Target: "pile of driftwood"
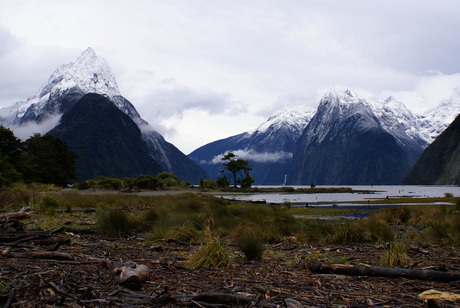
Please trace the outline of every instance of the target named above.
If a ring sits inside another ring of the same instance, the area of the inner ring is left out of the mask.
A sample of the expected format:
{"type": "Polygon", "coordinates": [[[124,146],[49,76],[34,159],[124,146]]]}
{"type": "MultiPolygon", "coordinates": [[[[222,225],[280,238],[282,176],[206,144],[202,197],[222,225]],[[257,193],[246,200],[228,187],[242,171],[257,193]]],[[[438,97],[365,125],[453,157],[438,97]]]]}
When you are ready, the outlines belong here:
{"type": "MultiPolygon", "coordinates": [[[[103,298],[88,298],[84,296],[77,296],[66,291],[56,283],[46,278],[44,274],[34,274],[37,285],[45,286],[48,293],[59,298],[58,305],[74,303],[82,307],[105,306],[120,306],[124,307],[137,306],[153,306],[160,307],[165,305],[203,307],[247,306],[254,307],[277,307],[277,305],[268,303],[259,296],[253,298],[245,295],[209,292],[191,295],[172,295],[166,290],[159,294],[152,294],[148,295],[136,292],[140,290],[143,284],[149,276],[150,272],[149,266],[130,261],[116,261],[84,255],[58,251],[60,247],[71,245],[72,238],[84,234],[93,234],[93,230],[62,227],[46,231],[39,229],[27,229],[20,220],[26,218],[30,218],[31,213],[20,212],[0,215],[0,258],[43,260],[47,262],[66,262],[75,266],[91,263],[100,264],[111,271],[122,288],[117,289],[103,298]]],[[[0,295],[0,303],[5,307],[10,307],[17,302],[17,291],[13,286],[7,294],[0,295]]],[[[287,299],[285,303],[291,303],[295,303],[295,300],[287,299]]],[[[30,305],[23,302],[19,305],[30,305]]],[[[91,288],[87,288],[90,293],[91,288]]]]}
{"type": "MultiPolygon", "coordinates": [[[[93,234],[94,230],[62,227],[46,231],[39,229],[27,229],[20,220],[26,218],[30,218],[31,213],[21,212],[16,213],[0,214],[0,256],[4,258],[44,260],[53,260],[73,262],[82,264],[87,262],[100,263],[112,270],[120,285],[133,290],[139,290],[142,284],[149,275],[149,269],[146,265],[138,264],[134,262],[115,262],[108,259],[101,259],[58,251],[61,246],[65,245],[69,246],[73,237],[78,237],[78,234],[93,234]]],[[[83,302],[72,295],[62,290],[50,281],[48,281],[40,275],[36,276],[57,293],[74,299],[83,304],[83,302]]],[[[4,307],[10,307],[15,300],[16,290],[12,287],[8,294],[4,307]]]]}
{"type": "MultiPolygon", "coordinates": [[[[177,266],[163,265],[161,260],[154,260],[121,258],[122,254],[115,256],[109,254],[105,257],[94,257],[94,254],[82,252],[81,247],[90,247],[89,243],[75,244],[81,236],[89,237],[96,236],[92,230],[61,227],[49,230],[31,229],[26,228],[21,219],[30,217],[31,213],[20,212],[0,215],[0,259],[11,262],[0,262],[0,283],[6,271],[20,271],[23,264],[28,263],[30,270],[22,270],[28,275],[27,280],[28,298],[42,298],[44,303],[50,305],[80,307],[140,307],[144,306],[165,307],[281,307],[301,308],[309,301],[318,303],[321,297],[325,303],[331,294],[320,288],[312,287],[308,290],[303,286],[298,286],[300,296],[294,299],[294,292],[271,289],[259,287],[260,293],[250,293],[240,292],[233,288],[224,291],[222,287],[207,290],[201,285],[198,292],[171,291],[167,286],[173,286],[170,281],[163,284],[155,284],[155,288],[149,288],[159,275],[167,276],[168,271],[172,274],[191,274],[193,270],[177,266]],[[276,291],[280,294],[276,299],[267,295],[276,291]],[[89,276],[84,279],[77,279],[82,275],[89,276]],[[61,277],[74,276],[66,280],[61,277]],[[65,272],[58,274],[65,268],[65,272]]],[[[301,275],[303,280],[310,279],[319,281],[320,277],[339,276],[384,277],[414,279],[427,281],[450,282],[460,280],[459,273],[443,271],[388,268],[359,265],[345,265],[316,262],[307,264],[301,275]]],[[[31,307],[20,295],[25,293],[13,284],[11,289],[0,293],[0,306],[7,307],[31,307]]],[[[434,306],[437,301],[447,301],[451,303],[460,303],[459,295],[453,293],[428,290],[418,296],[434,306]]],[[[249,284],[250,278],[244,279],[240,276],[232,278],[231,285],[239,280],[249,284]]],[[[270,281],[259,280],[260,284],[269,285],[270,281]]],[[[370,306],[376,302],[368,299],[365,303],[370,306]]],[[[299,281],[289,278],[296,287],[299,281]]],[[[356,297],[350,293],[350,298],[356,297]]],[[[339,294],[342,298],[347,295],[339,294]]]]}

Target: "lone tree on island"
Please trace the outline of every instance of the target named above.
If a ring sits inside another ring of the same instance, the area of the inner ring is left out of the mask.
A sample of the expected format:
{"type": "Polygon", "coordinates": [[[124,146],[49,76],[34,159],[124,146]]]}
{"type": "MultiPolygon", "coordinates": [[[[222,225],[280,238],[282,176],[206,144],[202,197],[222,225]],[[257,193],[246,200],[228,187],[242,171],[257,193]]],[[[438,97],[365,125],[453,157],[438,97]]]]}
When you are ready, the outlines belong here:
{"type": "Polygon", "coordinates": [[[252,168],[247,161],[242,159],[238,159],[236,154],[229,152],[220,160],[228,162],[223,164],[225,168],[230,174],[235,188],[237,187],[237,184],[240,184],[242,188],[250,188],[255,181],[251,176],[250,178],[249,172],[252,168]]]}

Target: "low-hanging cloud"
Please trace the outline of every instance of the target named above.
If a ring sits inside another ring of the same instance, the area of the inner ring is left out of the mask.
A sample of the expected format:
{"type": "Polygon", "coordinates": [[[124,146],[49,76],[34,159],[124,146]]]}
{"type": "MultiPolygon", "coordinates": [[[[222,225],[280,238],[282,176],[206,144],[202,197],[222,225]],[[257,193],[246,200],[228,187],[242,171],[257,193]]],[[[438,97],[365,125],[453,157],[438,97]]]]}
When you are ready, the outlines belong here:
{"type": "Polygon", "coordinates": [[[10,129],[14,132],[15,136],[22,140],[26,140],[35,134],[45,134],[55,127],[60,122],[61,114],[55,115],[49,117],[45,120],[38,123],[32,122],[28,123],[18,126],[11,126],[10,129]]]}
{"type": "Polygon", "coordinates": [[[280,151],[274,152],[259,152],[252,150],[248,150],[238,149],[240,150],[229,151],[225,153],[220,154],[213,157],[209,164],[222,164],[222,159],[226,153],[231,152],[239,158],[252,162],[261,163],[269,163],[284,162],[292,159],[293,154],[289,152],[280,151]]]}

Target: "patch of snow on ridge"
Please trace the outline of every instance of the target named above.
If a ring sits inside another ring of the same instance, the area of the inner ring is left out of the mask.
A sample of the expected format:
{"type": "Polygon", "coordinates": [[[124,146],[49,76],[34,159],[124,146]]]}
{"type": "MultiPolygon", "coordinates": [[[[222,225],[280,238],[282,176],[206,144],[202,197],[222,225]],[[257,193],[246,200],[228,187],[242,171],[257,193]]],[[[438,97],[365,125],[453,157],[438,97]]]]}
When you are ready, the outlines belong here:
{"type": "Polygon", "coordinates": [[[315,109],[305,105],[300,105],[298,106],[290,107],[286,107],[278,111],[274,114],[265,122],[260,125],[256,130],[249,132],[250,135],[256,132],[265,133],[269,129],[279,129],[282,125],[287,126],[295,129],[299,129],[299,134],[308,123],[316,112],[315,109]]]}

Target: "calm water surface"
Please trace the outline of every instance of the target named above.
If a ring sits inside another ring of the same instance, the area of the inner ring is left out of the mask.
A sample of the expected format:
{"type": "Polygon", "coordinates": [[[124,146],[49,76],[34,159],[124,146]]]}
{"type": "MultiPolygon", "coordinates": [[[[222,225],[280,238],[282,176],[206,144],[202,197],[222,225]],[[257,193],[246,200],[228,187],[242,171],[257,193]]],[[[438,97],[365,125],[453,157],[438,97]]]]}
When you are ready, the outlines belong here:
{"type": "MultiPolygon", "coordinates": [[[[354,204],[345,204],[349,202],[390,198],[409,197],[443,197],[447,193],[451,194],[455,197],[460,197],[460,186],[380,186],[376,185],[370,186],[343,186],[316,186],[319,187],[350,187],[354,190],[367,190],[373,192],[365,193],[320,193],[316,194],[278,193],[243,194],[227,195],[221,195],[227,199],[249,201],[261,201],[265,200],[268,203],[278,203],[289,202],[293,205],[303,206],[307,205],[318,205],[318,203],[328,203],[321,206],[330,206],[336,203],[341,203],[341,206],[363,206],[354,204]]],[[[307,186],[292,186],[295,188],[305,187],[307,186]]]]}

